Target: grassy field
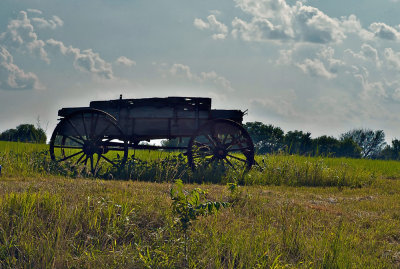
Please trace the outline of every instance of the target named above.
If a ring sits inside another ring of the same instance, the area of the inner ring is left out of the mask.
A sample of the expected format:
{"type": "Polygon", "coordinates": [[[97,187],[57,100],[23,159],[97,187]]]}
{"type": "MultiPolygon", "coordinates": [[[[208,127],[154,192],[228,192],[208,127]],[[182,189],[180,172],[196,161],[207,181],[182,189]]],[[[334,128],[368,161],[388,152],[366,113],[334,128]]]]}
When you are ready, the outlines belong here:
{"type": "Polygon", "coordinates": [[[285,155],[257,156],[258,165],[245,175],[229,170],[222,174],[212,170],[193,173],[186,168],[184,156],[174,153],[139,151],[134,157],[140,157],[141,161],[132,161],[124,171],[108,171],[108,176],[114,180],[86,178],[81,174],[53,164],[46,153],[47,146],[17,143],[0,142],[0,164],[4,167],[0,180],[0,268],[192,268],[398,268],[400,264],[400,178],[400,162],[325,158],[313,158],[285,155]],[[178,178],[188,183],[183,186],[189,192],[197,187],[208,192],[205,196],[198,196],[200,202],[226,202],[227,206],[204,216],[200,216],[192,220],[186,235],[179,227],[179,217],[173,209],[170,190],[178,178]],[[226,186],[229,181],[240,185],[226,186]],[[127,180],[115,180],[119,176],[127,180]]]}

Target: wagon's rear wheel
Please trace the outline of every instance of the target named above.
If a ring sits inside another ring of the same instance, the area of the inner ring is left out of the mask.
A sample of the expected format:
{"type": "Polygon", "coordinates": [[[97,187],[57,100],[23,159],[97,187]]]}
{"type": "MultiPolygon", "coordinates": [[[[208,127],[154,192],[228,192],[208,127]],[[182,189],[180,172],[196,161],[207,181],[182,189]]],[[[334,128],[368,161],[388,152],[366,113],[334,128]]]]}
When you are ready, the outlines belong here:
{"type": "Polygon", "coordinates": [[[208,122],[200,128],[196,134],[192,136],[189,142],[187,155],[189,164],[193,170],[200,167],[215,166],[220,166],[224,168],[231,168],[237,171],[244,169],[250,169],[254,162],[254,146],[250,136],[244,128],[239,124],[233,121],[225,119],[216,119],[208,122]]]}
{"type": "Polygon", "coordinates": [[[93,176],[98,175],[101,171],[111,167],[118,167],[122,165],[126,162],[128,154],[128,144],[123,133],[114,117],[102,111],[94,109],[84,109],[72,113],[61,120],[56,127],[52,135],[50,142],[50,153],[52,160],[61,163],[67,163],[72,168],[82,167],[86,172],[90,172],[93,176]]]}

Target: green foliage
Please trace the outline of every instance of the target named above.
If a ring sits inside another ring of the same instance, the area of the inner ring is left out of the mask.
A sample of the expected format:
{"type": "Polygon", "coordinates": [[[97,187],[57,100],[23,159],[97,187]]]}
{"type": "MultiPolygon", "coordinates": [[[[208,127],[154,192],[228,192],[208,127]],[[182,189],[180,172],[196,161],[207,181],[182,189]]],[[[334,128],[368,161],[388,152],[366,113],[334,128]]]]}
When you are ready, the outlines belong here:
{"type": "Polygon", "coordinates": [[[340,139],[342,140],[351,139],[358,144],[361,149],[361,154],[362,158],[377,158],[380,154],[382,150],[386,143],[385,140],[385,135],[383,130],[378,130],[374,131],[369,129],[355,129],[341,135],[340,139]]]}
{"type": "Polygon", "coordinates": [[[225,202],[214,202],[205,200],[206,191],[199,188],[195,188],[188,193],[184,191],[183,186],[183,182],[178,179],[170,190],[170,196],[172,200],[172,210],[173,214],[176,218],[179,229],[181,231],[184,233],[184,245],[185,263],[188,263],[188,257],[187,253],[188,243],[188,230],[193,221],[197,219],[198,217],[207,215],[218,212],[219,208],[227,207],[229,204],[225,202]]]}
{"type": "Polygon", "coordinates": [[[321,136],[314,139],[310,137],[312,133],[295,130],[296,131],[290,131],[285,134],[281,128],[270,125],[267,125],[260,122],[248,122],[243,125],[251,137],[255,147],[256,153],[261,154],[285,152],[289,154],[296,154],[310,156],[322,156],[341,157],[360,158],[361,156],[362,148],[355,142],[352,137],[343,136],[340,140],[330,136],[321,136]]]}
{"type": "Polygon", "coordinates": [[[220,208],[227,207],[229,204],[225,202],[219,202],[205,201],[206,191],[199,188],[196,188],[187,193],[183,188],[183,181],[178,179],[173,186],[170,191],[170,196],[172,200],[172,208],[173,214],[177,216],[178,221],[180,229],[186,233],[187,230],[191,224],[191,222],[195,220],[200,216],[205,216],[209,214],[216,213],[220,208]]]}
{"type": "Polygon", "coordinates": [[[243,126],[247,131],[251,137],[253,141],[255,148],[256,152],[260,154],[271,153],[277,152],[283,149],[283,143],[284,133],[282,129],[278,127],[274,127],[273,125],[267,125],[260,122],[246,122],[243,126]]]}
{"type": "Polygon", "coordinates": [[[393,139],[392,141],[392,145],[386,145],[386,146],[381,152],[379,158],[389,160],[399,160],[400,158],[400,140],[396,139],[393,139]]]}
{"type": "Polygon", "coordinates": [[[3,141],[26,142],[37,143],[46,143],[46,135],[43,129],[39,128],[41,127],[36,128],[34,125],[30,124],[22,124],[18,126],[17,125],[16,129],[10,129],[5,131],[0,134],[0,140],[3,141]]]}
{"type": "Polygon", "coordinates": [[[298,154],[302,155],[307,154],[307,155],[311,154],[312,148],[312,144],[311,133],[307,132],[308,133],[304,133],[301,131],[296,130],[294,131],[290,131],[284,135],[284,143],[286,147],[287,152],[291,154],[298,154]]]}

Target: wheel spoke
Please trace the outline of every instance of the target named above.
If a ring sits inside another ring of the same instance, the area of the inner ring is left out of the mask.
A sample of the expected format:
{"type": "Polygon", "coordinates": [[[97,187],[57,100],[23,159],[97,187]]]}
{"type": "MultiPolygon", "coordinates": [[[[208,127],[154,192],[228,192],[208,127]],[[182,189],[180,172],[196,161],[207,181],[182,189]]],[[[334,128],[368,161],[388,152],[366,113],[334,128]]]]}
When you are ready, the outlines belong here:
{"type": "MultiPolygon", "coordinates": [[[[75,138],[70,136],[66,136],[65,138],[67,138],[81,145],[85,144],[84,143],[80,141],[75,138]]],[[[83,139],[82,141],[84,141],[83,139]]]]}
{"type": "Polygon", "coordinates": [[[87,129],[85,121],[85,114],[84,113],[80,114],[82,115],[82,120],[84,128],[85,133],[87,140],[89,138],[88,135],[87,129]]]}
{"type": "Polygon", "coordinates": [[[236,169],[234,165],[229,161],[227,157],[224,158],[224,159],[236,172],[236,169]]]}
{"type": "Polygon", "coordinates": [[[214,155],[213,153],[209,153],[207,154],[192,154],[192,157],[195,158],[205,158],[210,156],[214,156],[214,155]]]}
{"type": "Polygon", "coordinates": [[[226,155],[237,160],[247,163],[248,161],[244,159],[242,159],[238,157],[228,154],[226,155]]]}
{"type": "Polygon", "coordinates": [[[59,160],[56,162],[61,162],[69,159],[82,153],[84,152],[82,151],[80,151],[78,152],[66,157],[59,160]]]}
{"type": "Polygon", "coordinates": [[[85,141],[80,134],[78,130],[75,125],[71,122],[69,118],[66,118],[66,120],[72,127],[78,136],[82,141],[85,141]]]}
{"type": "Polygon", "coordinates": [[[217,145],[215,141],[214,141],[212,137],[211,138],[209,134],[205,135],[205,137],[212,143],[214,147],[217,147],[217,145]]]}
{"type": "Polygon", "coordinates": [[[223,145],[225,144],[227,139],[229,135],[230,134],[226,134],[222,142],[222,146],[223,145]]]}
{"type": "Polygon", "coordinates": [[[251,150],[247,147],[242,148],[232,149],[232,148],[227,151],[229,152],[240,151],[244,151],[251,152],[251,150]]]}
{"type": "Polygon", "coordinates": [[[225,146],[226,150],[230,150],[228,149],[230,148],[237,143],[237,138],[233,136],[232,135],[232,139],[230,143],[225,146]]]}
{"type": "Polygon", "coordinates": [[[53,147],[55,148],[68,149],[82,149],[82,147],[80,147],[74,146],[76,147],[72,146],[68,146],[60,145],[62,146],[58,145],[54,145],[53,147]]]}
{"type": "Polygon", "coordinates": [[[74,166],[78,165],[81,160],[82,160],[85,155],[85,153],[83,153],[75,163],[74,166]]]}
{"type": "Polygon", "coordinates": [[[90,136],[93,137],[96,129],[99,116],[98,112],[97,114],[96,112],[96,117],[95,121],[93,121],[93,117],[94,113],[92,113],[91,119],[92,119],[91,121],[90,136]]]}
{"type": "Polygon", "coordinates": [[[91,172],[94,177],[94,171],[95,173],[94,168],[94,164],[93,155],[90,156],[90,160],[91,172]]]}
{"type": "Polygon", "coordinates": [[[213,157],[211,158],[207,161],[206,166],[210,165],[216,158],[215,156],[211,156],[213,157]]]}
{"type": "Polygon", "coordinates": [[[197,147],[199,145],[205,147],[210,147],[210,145],[197,141],[194,141],[193,144],[195,144],[197,147]]]}
{"type": "Polygon", "coordinates": [[[95,169],[97,171],[98,166],[100,158],[101,158],[102,154],[98,154],[98,157],[96,162],[95,169]]]}
{"type": "Polygon", "coordinates": [[[84,163],[85,168],[86,167],[88,159],[89,159],[89,157],[87,154],[86,157],[84,161],[81,163],[84,163]]]}
{"type": "Polygon", "coordinates": [[[114,166],[117,166],[115,163],[103,155],[101,155],[101,157],[114,166]]]}
{"type": "Polygon", "coordinates": [[[95,142],[97,142],[102,139],[107,131],[112,125],[113,124],[109,123],[106,128],[102,131],[98,137],[95,142]]]}

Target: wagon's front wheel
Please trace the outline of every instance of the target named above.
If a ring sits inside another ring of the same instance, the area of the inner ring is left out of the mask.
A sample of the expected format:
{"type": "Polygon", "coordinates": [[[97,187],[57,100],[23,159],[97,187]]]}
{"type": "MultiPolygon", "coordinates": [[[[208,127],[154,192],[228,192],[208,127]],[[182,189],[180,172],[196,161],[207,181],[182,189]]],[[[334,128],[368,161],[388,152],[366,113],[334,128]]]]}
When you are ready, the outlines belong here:
{"type": "Polygon", "coordinates": [[[105,170],[110,167],[119,167],[126,162],[128,154],[128,144],[123,133],[114,117],[102,111],[94,109],[84,109],[72,113],[61,120],[56,127],[52,135],[50,142],[50,155],[53,160],[60,163],[66,163],[72,168],[82,167],[86,172],[90,172],[93,176],[98,175],[100,171],[105,170]]]}
{"type": "Polygon", "coordinates": [[[216,119],[208,122],[200,128],[196,134],[192,136],[189,142],[187,155],[189,164],[193,170],[194,170],[200,167],[215,166],[219,166],[223,168],[231,168],[237,171],[244,169],[250,169],[254,162],[254,146],[250,136],[244,128],[239,124],[233,121],[225,119],[216,119]]]}

